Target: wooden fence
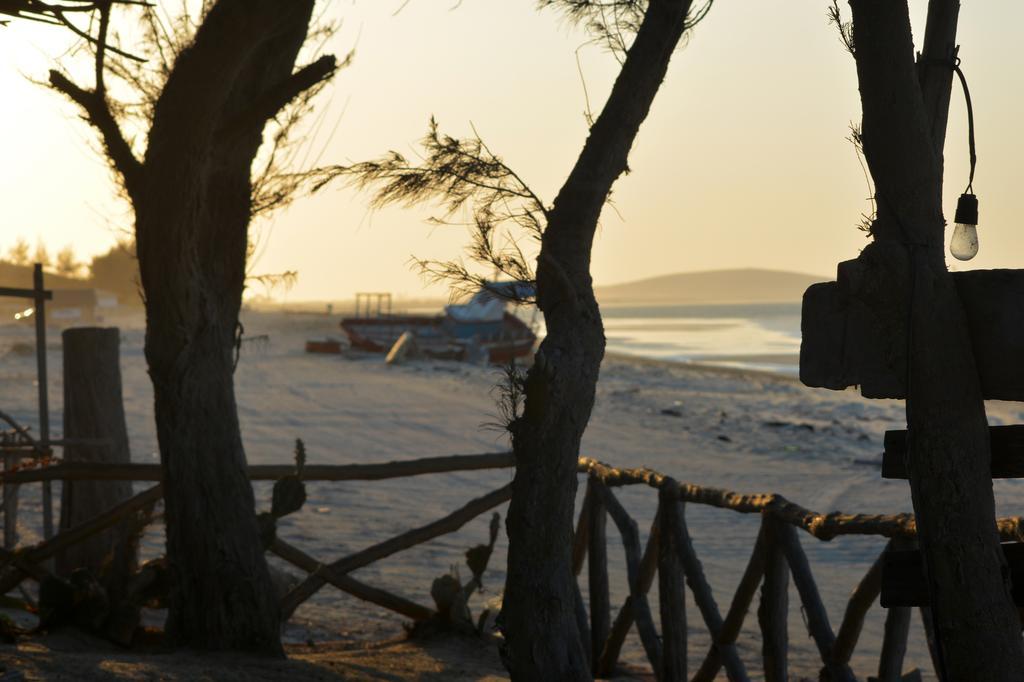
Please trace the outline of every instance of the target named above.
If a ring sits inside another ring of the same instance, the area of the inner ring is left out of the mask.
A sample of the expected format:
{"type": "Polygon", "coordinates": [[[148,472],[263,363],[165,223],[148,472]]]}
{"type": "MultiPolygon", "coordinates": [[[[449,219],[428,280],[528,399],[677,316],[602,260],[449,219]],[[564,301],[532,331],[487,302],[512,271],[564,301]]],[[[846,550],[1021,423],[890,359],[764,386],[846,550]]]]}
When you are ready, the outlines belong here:
{"type": "MultiPolygon", "coordinates": [[[[787,613],[790,577],[794,584],[821,660],[823,680],[854,681],[849,665],[868,610],[880,594],[881,556],[853,590],[837,632],[833,630],[796,530],[826,542],[840,535],[870,535],[890,538],[890,545],[913,546],[916,530],[913,515],[819,514],[774,494],[745,494],[682,483],[650,469],[617,469],[589,458],[580,458],[579,471],[587,476],[586,491],[574,537],[573,569],[577,577],[588,564],[589,613],[577,585],[577,621],[589,650],[594,676],[607,676],[615,669],[628,631],[635,625],[650,665],[659,680],[714,680],[722,668],[733,682],[750,679],[735,644],[759,586],[762,592],[757,614],[761,633],[763,674],[769,682],[788,679],[787,613]],[[685,515],[686,503],[706,505],[761,516],[761,526],[748,563],[724,616],[714,597],[690,538],[685,515]],[[617,499],[612,489],[630,485],[646,485],[658,491],[657,512],[645,547],[641,547],[637,524],[617,499]],[[630,593],[613,618],[609,593],[606,526],[609,517],[621,534],[630,593]],[[712,642],[692,676],[688,670],[685,582],[712,642]],[[656,576],[659,582],[660,634],[647,596],[656,576]]],[[[309,574],[304,581],[282,598],[282,610],[287,616],[325,584],[419,622],[436,615],[431,608],[352,578],[351,571],[458,529],[512,497],[510,484],[470,501],[448,515],[331,562],[320,561],[278,537],[268,550],[309,574]]],[[[108,511],[37,544],[12,550],[0,549],[0,594],[5,594],[27,578],[40,581],[50,575],[43,562],[63,550],[152,505],[164,495],[160,482],[108,511]]],[[[447,472],[514,467],[511,453],[463,455],[374,464],[303,466],[302,481],[374,480],[447,472]]],[[[95,465],[67,463],[3,473],[0,478],[6,487],[56,480],[119,480],[160,481],[158,465],[95,465]]],[[[878,668],[879,681],[899,680],[907,644],[911,608],[889,608],[878,668]]],[[[274,480],[296,472],[292,465],[250,466],[252,480],[274,480]]],[[[999,519],[998,528],[1004,539],[1024,540],[1021,517],[999,519]]]]}

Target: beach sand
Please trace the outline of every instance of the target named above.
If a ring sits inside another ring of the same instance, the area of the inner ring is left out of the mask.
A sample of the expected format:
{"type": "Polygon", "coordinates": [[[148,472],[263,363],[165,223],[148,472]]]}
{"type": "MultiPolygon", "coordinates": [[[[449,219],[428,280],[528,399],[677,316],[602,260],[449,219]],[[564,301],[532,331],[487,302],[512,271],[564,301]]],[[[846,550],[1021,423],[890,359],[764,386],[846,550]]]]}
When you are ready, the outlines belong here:
{"type": "MultiPolygon", "coordinates": [[[[746,492],[775,492],[817,512],[895,513],[912,509],[907,482],[881,480],[879,464],[884,430],[905,427],[902,402],[864,400],[854,391],[836,392],[808,389],[792,378],[749,371],[665,363],[610,355],[603,365],[593,417],[584,439],[582,454],[622,467],[649,466],[685,482],[746,492]]],[[[240,417],[249,462],[257,464],[290,462],[296,437],[304,439],[310,463],[340,464],[502,451],[508,448],[506,433],[494,428],[497,369],[440,361],[418,361],[387,367],[379,355],[309,355],[302,350],[305,339],[338,334],[336,317],[250,312],[244,318],[247,336],[259,340],[243,344],[236,380],[240,417]]],[[[280,524],[281,536],[323,562],[333,560],[440,517],[512,479],[510,469],[433,475],[377,482],[309,483],[307,505],[280,524]]],[[[487,539],[488,514],[456,532],[358,570],[354,577],[428,605],[431,580],[459,565],[465,577],[464,550],[487,539]]],[[[720,608],[725,611],[752,548],[760,519],[720,509],[687,505],[689,529],[720,608]]],[[[402,619],[326,587],[300,609],[284,632],[290,643],[346,639],[385,640],[402,634],[402,619]]],[[[834,630],[838,627],[849,594],[885,545],[880,538],[844,537],[825,543],[800,533],[834,630]]],[[[142,353],[142,326],[122,327],[122,368],[128,425],[134,461],[157,462],[151,393],[142,353]]],[[[33,357],[4,353],[3,346],[31,333],[22,327],[0,331],[0,408],[34,425],[33,357]]],[[[796,591],[791,589],[789,628],[793,675],[816,676],[820,663],[805,629],[796,591]]],[[[857,676],[875,675],[885,610],[876,605],[871,609],[852,663],[857,676]]],[[[617,493],[638,524],[644,541],[655,509],[656,493],[635,486],[617,493]]],[[[484,580],[484,592],[472,602],[474,615],[500,595],[506,561],[503,532],[484,580]]],[[[39,485],[22,490],[21,542],[39,540],[39,485]]],[[[627,591],[621,544],[608,526],[613,609],[622,603],[627,591]]],[[[752,673],[760,666],[756,614],[749,614],[739,648],[752,673]]],[[[59,338],[49,354],[54,432],[61,433],[59,338]]],[[[696,665],[707,650],[708,637],[690,600],[690,666],[696,665]]],[[[930,668],[919,619],[914,617],[906,668],[930,668]]],[[[1021,489],[1016,481],[996,481],[1000,515],[1018,514],[1021,489]]],[[[994,403],[989,406],[992,424],[1019,422],[1022,415],[1016,404],[994,403]]],[[[162,529],[154,527],[143,546],[148,555],[162,553],[162,529]]],[[[643,651],[634,637],[622,655],[631,664],[643,664],[643,651]]],[[[269,508],[269,484],[256,484],[258,509],[269,508]]],[[[657,589],[650,596],[656,613],[657,589]]],[[[580,587],[587,592],[585,569],[580,587]]]]}

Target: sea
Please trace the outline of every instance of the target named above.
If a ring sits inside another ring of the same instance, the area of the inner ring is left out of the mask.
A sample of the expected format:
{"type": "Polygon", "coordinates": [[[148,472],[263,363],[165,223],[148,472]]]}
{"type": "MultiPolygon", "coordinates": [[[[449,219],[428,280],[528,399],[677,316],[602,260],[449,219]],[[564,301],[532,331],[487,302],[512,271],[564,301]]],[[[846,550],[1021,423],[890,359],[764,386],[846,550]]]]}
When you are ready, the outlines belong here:
{"type": "Polygon", "coordinates": [[[789,375],[797,375],[800,343],[800,303],[693,305],[625,306],[602,306],[608,352],[661,360],[760,370],[789,375]]]}
{"type": "MultiPolygon", "coordinates": [[[[600,308],[605,329],[607,353],[665,361],[757,370],[791,376],[798,375],[800,339],[800,302],[783,303],[707,304],[667,305],[605,305],[600,308]]],[[[520,309],[517,314],[525,321],[534,325],[539,337],[543,337],[544,327],[542,317],[531,309],[520,309]]]]}

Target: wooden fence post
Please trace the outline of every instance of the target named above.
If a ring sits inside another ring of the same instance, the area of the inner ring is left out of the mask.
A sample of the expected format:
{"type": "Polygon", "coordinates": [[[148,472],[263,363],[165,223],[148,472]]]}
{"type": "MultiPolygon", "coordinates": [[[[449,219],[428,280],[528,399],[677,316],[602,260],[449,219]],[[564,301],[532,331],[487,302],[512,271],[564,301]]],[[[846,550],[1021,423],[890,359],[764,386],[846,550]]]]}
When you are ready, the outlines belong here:
{"type": "Polygon", "coordinates": [[[766,682],[785,682],[788,678],[788,599],[789,569],[779,541],[778,520],[766,512],[762,518],[762,525],[765,541],[766,555],[765,572],[758,615],[762,636],[762,655],[766,682]]]}
{"type": "Polygon", "coordinates": [[[589,512],[589,547],[587,559],[588,567],[589,600],[591,627],[591,670],[597,670],[601,653],[610,631],[610,607],[609,584],[607,561],[606,524],[607,515],[605,506],[600,496],[596,494],[594,479],[588,479],[587,496],[591,498],[589,512]]]}
{"type": "Polygon", "coordinates": [[[677,519],[675,514],[662,512],[668,505],[675,504],[678,498],[678,483],[669,479],[663,487],[659,489],[659,513],[661,521],[658,527],[658,558],[659,602],[662,633],[662,669],[658,679],[667,682],[685,681],[687,677],[687,639],[686,598],[684,586],[684,574],[675,544],[675,526],[677,519]]]}
{"type": "Polygon", "coordinates": [[[822,602],[807,559],[798,539],[795,528],[789,524],[781,522],[775,526],[778,532],[778,540],[786,556],[797,589],[804,607],[809,631],[816,644],[823,662],[833,682],[856,682],[853,673],[845,663],[836,662],[833,658],[835,640],[825,608],[822,602]]]}
{"type": "MultiPolygon", "coordinates": [[[[71,444],[64,447],[64,459],[70,462],[130,463],[130,456],[123,404],[119,354],[120,334],[118,328],[76,328],[63,331],[64,399],[64,433],[69,442],[81,441],[89,444],[71,444]]],[[[117,525],[56,555],[56,572],[65,576],[78,567],[89,567],[98,577],[101,568],[106,567],[102,582],[116,592],[135,568],[137,558],[131,518],[117,525]]],[[[62,491],[60,529],[67,529],[108,510],[133,496],[130,481],[65,481],[62,491]]]]}
{"type": "MultiPolygon", "coordinates": [[[[17,543],[17,526],[18,496],[19,488],[18,484],[5,482],[3,486],[4,536],[4,549],[13,550],[17,543]]],[[[3,460],[3,467],[5,472],[15,469],[20,460],[11,454],[5,453],[3,460]]]]}
{"type": "MultiPolygon", "coordinates": [[[[40,445],[46,452],[50,451],[47,360],[46,351],[46,318],[45,307],[46,293],[44,289],[42,266],[39,262],[33,267],[34,315],[35,319],[38,401],[40,433],[40,445]]],[[[42,501],[44,540],[53,536],[52,484],[45,480],[42,485],[42,501]]]]}

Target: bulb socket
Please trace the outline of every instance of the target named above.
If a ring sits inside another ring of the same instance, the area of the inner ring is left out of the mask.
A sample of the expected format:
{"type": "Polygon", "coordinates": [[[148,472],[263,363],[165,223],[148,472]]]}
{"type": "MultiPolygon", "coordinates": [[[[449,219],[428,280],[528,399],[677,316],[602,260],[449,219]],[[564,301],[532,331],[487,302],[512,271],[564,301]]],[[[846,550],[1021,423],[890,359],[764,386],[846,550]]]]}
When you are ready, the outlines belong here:
{"type": "Polygon", "coordinates": [[[955,223],[976,226],[978,223],[978,200],[976,196],[970,193],[964,193],[959,198],[955,214],[955,223]]]}

